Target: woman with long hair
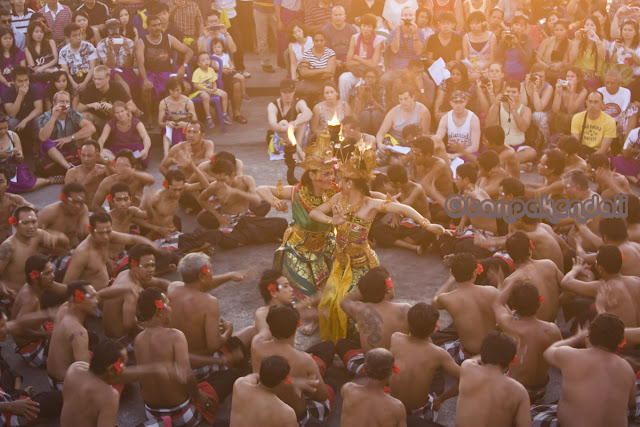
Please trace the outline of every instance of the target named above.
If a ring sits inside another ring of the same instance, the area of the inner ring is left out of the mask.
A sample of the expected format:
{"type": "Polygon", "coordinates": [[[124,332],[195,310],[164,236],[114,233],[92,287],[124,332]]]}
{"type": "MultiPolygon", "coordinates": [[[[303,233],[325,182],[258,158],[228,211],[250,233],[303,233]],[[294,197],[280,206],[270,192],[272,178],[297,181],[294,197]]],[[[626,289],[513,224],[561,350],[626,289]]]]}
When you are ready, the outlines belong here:
{"type": "Polygon", "coordinates": [[[311,37],[305,35],[305,30],[302,24],[298,21],[293,21],[287,28],[287,32],[290,42],[288,46],[289,68],[289,73],[293,81],[298,80],[297,68],[301,61],[304,53],[305,52],[313,47],[313,41],[311,37]]]}
{"type": "Polygon", "coordinates": [[[470,31],[463,38],[462,46],[463,50],[463,57],[467,59],[473,66],[469,71],[470,73],[469,77],[471,81],[475,81],[482,76],[486,77],[489,66],[495,59],[496,54],[497,40],[495,35],[487,29],[487,23],[485,14],[479,11],[474,11],[469,16],[467,21],[470,31]]]}
{"type": "Polygon", "coordinates": [[[451,95],[456,91],[463,91],[467,97],[467,105],[471,106],[475,106],[476,90],[476,85],[471,83],[469,77],[467,66],[457,61],[450,70],[451,77],[443,81],[437,89],[434,108],[437,123],[447,112],[451,110],[450,101],[451,95]]]}
{"type": "MultiPolygon", "coordinates": [[[[633,76],[631,82],[626,81],[622,83],[632,91],[632,101],[636,101],[640,100],[640,35],[638,23],[634,20],[630,19],[624,21],[620,27],[620,37],[613,43],[611,43],[609,51],[609,62],[631,67],[633,76]]],[[[623,78],[628,76],[623,75],[623,78]]]]}
{"type": "Polygon", "coordinates": [[[55,42],[50,36],[47,31],[46,25],[39,21],[31,21],[27,28],[25,55],[28,66],[32,71],[31,80],[39,85],[42,90],[46,89],[47,84],[52,76],[51,73],[57,71],[58,57],[58,52],[55,42]]]}
{"type": "Polygon", "coordinates": [[[335,114],[341,122],[345,116],[351,115],[351,108],[347,103],[339,99],[339,93],[334,83],[330,82],[326,82],[323,87],[323,92],[324,100],[315,105],[313,109],[313,115],[310,124],[310,131],[313,133],[317,133],[323,130],[335,114]]]}
{"type": "MultiPolygon", "coordinates": [[[[311,211],[336,194],[338,190],[335,180],[335,168],[336,161],[333,157],[333,150],[328,132],[319,133],[317,140],[305,148],[306,155],[301,165],[305,170],[299,183],[294,186],[283,186],[280,181],[277,186],[259,186],[256,191],[260,197],[278,211],[287,212],[289,208],[284,200],[290,200],[293,222],[285,233],[281,247],[276,250],[274,257],[274,268],[281,272],[289,281],[299,299],[310,297],[323,288],[329,275],[335,242],[331,225],[315,221],[310,216],[311,211]]],[[[301,331],[305,334],[312,334],[317,328],[317,322],[313,323],[301,331]]]]}
{"type": "Polygon", "coordinates": [[[606,40],[602,40],[598,35],[601,31],[599,18],[589,17],[583,21],[581,29],[577,31],[569,52],[569,63],[572,63],[582,71],[586,88],[594,90],[602,85],[602,81],[597,75],[598,71],[602,66],[606,53],[606,40]]]}
{"type": "Polygon", "coordinates": [[[588,92],[584,85],[582,74],[581,70],[576,67],[571,67],[566,72],[564,79],[558,79],[555,86],[555,91],[552,103],[552,113],[550,123],[550,128],[551,134],[571,134],[571,119],[574,114],[585,110],[585,102],[588,92]]]}
{"type": "Polygon", "coordinates": [[[44,105],[45,106],[44,111],[51,110],[53,106],[53,96],[60,91],[65,91],[69,93],[71,97],[71,108],[76,109],[79,103],[79,97],[71,84],[71,80],[66,71],[60,70],[53,73],[50,78],[50,83],[45,94],[44,105]]]}
{"type": "Polygon", "coordinates": [[[137,43],[138,38],[139,38],[137,29],[133,25],[130,12],[125,5],[117,5],[111,13],[111,16],[119,20],[121,25],[120,28],[120,35],[130,39],[137,43]]]}
{"type": "Polygon", "coordinates": [[[538,63],[543,63],[546,67],[546,76],[547,80],[550,84],[554,85],[556,81],[564,72],[564,68],[568,63],[568,57],[570,42],[568,37],[569,21],[562,19],[556,21],[553,27],[553,35],[543,40],[537,49],[536,59],[538,63]]]}
{"type": "Polygon", "coordinates": [[[100,33],[97,28],[91,25],[90,21],[89,16],[86,11],[82,10],[78,10],[72,14],[72,22],[78,24],[82,28],[83,34],[83,39],[92,44],[95,48],[101,39],[100,33]]]}
{"type": "Polygon", "coordinates": [[[0,95],[3,93],[4,89],[10,86],[12,81],[11,71],[18,66],[26,67],[26,59],[24,53],[16,46],[12,28],[10,27],[0,27],[0,95]]]}
{"type": "Polygon", "coordinates": [[[359,142],[352,153],[339,168],[340,182],[340,192],[308,213],[311,219],[334,228],[336,235],[336,243],[334,251],[334,259],[330,275],[324,288],[319,307],[320,313],[326,313],[320,316],[320,329],[322,340],[331,340],[335,342],[342,338],[356,338],[358,334],[355,319],[349,318],[340,307],[341,301],[356,288],[359,280],[372,268],[379,266],[378,257],[368,243],[368,234],[374,219],[378,213],[393,213],[413,220],[426,230],[437,235],[445,234],[445,230],[442,226],[433,224],[411,207],[391,200],[377,199],[370,197],[369,186],[373,170],[376,166],[376,155],[374,150],[369,149],[364,142],[359,142]]]}

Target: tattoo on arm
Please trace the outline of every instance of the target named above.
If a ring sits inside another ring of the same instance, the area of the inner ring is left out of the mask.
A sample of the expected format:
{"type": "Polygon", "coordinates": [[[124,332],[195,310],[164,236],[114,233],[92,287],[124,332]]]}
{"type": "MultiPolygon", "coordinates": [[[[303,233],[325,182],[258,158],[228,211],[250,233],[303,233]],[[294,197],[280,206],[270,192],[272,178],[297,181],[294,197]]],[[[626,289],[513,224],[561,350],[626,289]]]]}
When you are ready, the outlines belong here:
{"type": "Polygon", "coordinates": [[[6,242],[0,245],[0,261],[5,261],[9,260],[13,253],[13,246],[10,242],[6,242]]]}
{"type": "Polygon", "coordinates": [[[377,347],[382,339],[382,326],[383,320],[381,315],[374,309],[370,306],[367,305],[361,312],[358,321],[358,325],[361,331],[361,333],[367,336],[367,343],[372,347],[377,347]]]}

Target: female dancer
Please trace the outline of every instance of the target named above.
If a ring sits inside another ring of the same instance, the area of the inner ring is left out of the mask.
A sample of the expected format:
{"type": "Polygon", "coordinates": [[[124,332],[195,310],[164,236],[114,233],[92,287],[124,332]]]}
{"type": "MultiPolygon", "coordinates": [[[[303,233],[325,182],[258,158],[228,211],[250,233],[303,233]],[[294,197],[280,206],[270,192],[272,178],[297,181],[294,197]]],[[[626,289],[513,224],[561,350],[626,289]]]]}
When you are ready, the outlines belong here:
{"type": "Polygon", "coordinates": [[[367,148],[363,141],[357,144],[353,153],[339,168],[341,192],[311,211],[309,215],[314,221],[336,227],[335,259],[319,305],[320,312],[328,312],[320,317],[320,330],[322,339],[336,341],[342,338],[354,338],[358,335],[355,320],[348,317],[340,307],[340,303],[356,286],[361,277],[372,268],[380,265],[377,256],[368,243],[368,233],[375,217],[380,212],[390,212],[412,219],[426,230],[438,235],[446,232],[442,226],[431,223],[411,207],[400,203],[370,197],[368,185],[372,171],[376,165],[375,151],[367,148]]]}

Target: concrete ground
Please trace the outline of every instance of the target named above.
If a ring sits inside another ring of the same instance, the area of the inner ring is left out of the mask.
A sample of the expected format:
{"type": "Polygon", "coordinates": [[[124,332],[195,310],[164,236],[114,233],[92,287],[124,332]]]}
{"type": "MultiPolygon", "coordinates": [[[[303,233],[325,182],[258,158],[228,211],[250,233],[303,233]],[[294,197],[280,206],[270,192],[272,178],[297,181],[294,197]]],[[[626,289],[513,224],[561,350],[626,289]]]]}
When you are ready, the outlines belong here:
{"type": "MultiPolygon", "coordinates": [[[[253,100],[245,105],[243,112],[250,122],[244,126],[236,123],[228,127],[225,135],[217,128],[207,132],[207,137],[215,142],[215,151],[230,151],[245,163],[244,173],[254,177],[257,185],[267,184],[275,185],[280,178],[286,181],[284,161],[269,161],[266,150],[265,135],[267,130],[266,119],[266,105],[277,96],[277,90],[269,89],[277,86],[284,73],[280,69],[276,75],[267,75],[260,70],[256,56],[249,54],[247,58],[248,69],[254,76],[247,81],[253,100]]],[[[229,271],[242,270],[247,272],[247,278],[244,282],[226,284],[211,293],[219,299],[221,315],[234,324],[234,331],[252,325],[255,310],[263,304],[257,289],[257,282],[261,271],[271,266],[273,253],[278,244],[265,244],[224,251],[219,249],[212,258],[215,274],[221,274],[229,271]]],[[[381,264],[390,270],[396,287],[396,301],[413,304],[420,301],[430,302],[431,297],[448,276],[448,272],[438,256],[431,254],[420,256],[407,250],[395,249],[377,249],[381,264]]],[[[126,387],[120,405],[118,426],[134,426],[144,420],[144,410],[138,384],[126,387]]],[[[15,345],[11,342],[2,343],[2,355],[25,379],[25,385],[33,385],[37,391],[48,389],[45,372],[29,368],[15,352],[15,345]]],[[[27,195],[27,199],[41,208],[47,204],[56,201],[60,186],[52,186],[27,195]]],[[[162,157],[162,146],[159,138],[155,137],[148,171],[157,178],[153,190],[159,189],[163,178],[157,170],[162,157]]],[[[438,422],[447,426],[454,426],[456,398],[443,403],[438,422]]],[[[560,393],[560,375],[552,371],[550,385],[545,402],[557,401],[560,393]]],[[[344,369],[335,366],[329,369],[329,378],[341,385],[350,378],[344,369]]],[[[339,426],[341,407],[340,395],[337,390],[334,410],[327,424],[331,426],[339,426]]],[[[318,333],[311,337],[297,336],[296,348],[305,349],[319,341],[318,333]]],[[[221,422],[228,421],[230,410],[230,397],[220,407],[216,418],[221,422]]],[[[196,225],[194,218],[179,211],[185,231],[191,231],[196,225]]],[[[440,325],[450,324],[450,318],[444,310],[441,314],[440,325]]],[[[169,280],[180,280],[176,273],[166,276],[169,280]]],[[[40,424],[55,427],[59,423],[40,424]]],[[[273,211],[268,215],[282,215],[273,211]]],[[[99,322],[94,321],[95,326],[99,329],[99,322]]],[[[283,216],[290,220],[290,214],[283,216]]]]}

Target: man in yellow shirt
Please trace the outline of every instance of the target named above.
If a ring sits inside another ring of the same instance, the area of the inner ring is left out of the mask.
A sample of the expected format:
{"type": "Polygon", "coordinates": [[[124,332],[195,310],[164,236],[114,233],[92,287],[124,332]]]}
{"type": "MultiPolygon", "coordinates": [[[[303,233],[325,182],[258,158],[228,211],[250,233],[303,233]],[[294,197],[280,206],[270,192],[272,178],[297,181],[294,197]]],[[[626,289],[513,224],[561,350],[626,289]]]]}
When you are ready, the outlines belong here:
{"type": "Polygon", "coordinates": [[[616,134],[616,124],[614,119],[606,113],[602,112],[603,100],[603,96],[600,92],[594,91],[587,96],[586,102],[587,106],[587,111],[575,114],[572,119],[571,128],[572,135],[578,139],[582,145],[580,152],[581,157],[585,157],[594,152],[600,153],[606,155],[616,134]]]}

